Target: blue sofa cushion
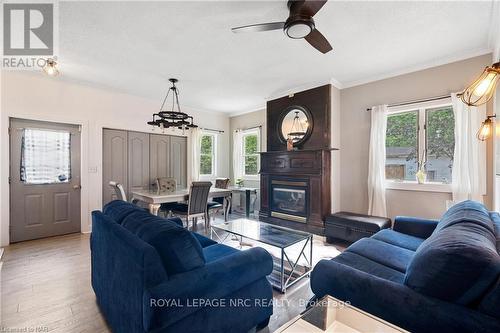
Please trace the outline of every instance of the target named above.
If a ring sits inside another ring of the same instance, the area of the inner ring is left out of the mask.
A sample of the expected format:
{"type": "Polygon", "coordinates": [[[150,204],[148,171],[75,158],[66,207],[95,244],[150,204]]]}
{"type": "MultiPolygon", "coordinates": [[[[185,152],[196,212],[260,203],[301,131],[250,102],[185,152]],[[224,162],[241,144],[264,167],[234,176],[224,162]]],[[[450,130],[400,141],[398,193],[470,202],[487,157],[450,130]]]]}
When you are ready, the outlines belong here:
{"type": "Polygon", "coordinates": [[[423,243],[424,239],[412,236],[399,232],[389,229],[383,229],[372,236],[372,238],[397,246],[404,248],[409,250],[416,251],[419,246],[423,243]]]}
{"type": "Polygon", "coordinates": [[[216,244],[218,243],[211,245],[204,248],[203,247],[203,252],[205,259],[206,263],[209,263],[215,261],[224,257],[231,254],[239,252],[240,251],[236,249],[222,244],[216,244]]]}
{"type": "Polygon", "coordinates": [[[144,210],[139,210],[132,213],[123,219],[122,226],[127,229],[132,233],[136,234],[138,230],[144,223],[148,223],[153,221],[155,222],[172,223],[176,225],[183,226],[180,218],[176,217],[169,218],[167,219],[152,215],[148,212],[144,210]]]}
{"type": "Polygon", "coordinates": [[[496,250],[495,237],[485,225],[485,221],[482,217],[483,212],[478,212],[482,215],[464,213],[464,220],[448,225],[432,235],[417,250],[413,259],[408,268],[405,278],[405,284],[416,291],[429,296],[464,305],[468,305],[482,297],[498,278],[500,273],[500,258],[496,250]],[[476,216],[479,220],[473,220],[476,216]]]}
{"type": "Polygon", "coordinates": [[[500,254],[500,214],[496,212],[490,212],[490,216],[492,220],[493,224],[494,232],[495,230],[496,244],[497,252],[499,252],[500,254]]]}
{"type": "Polygon", "coordinates": [[[347,248],[346,252],[352,252],[385,266],[403,273],[405,273],[408,265],[410,262],[415,252],[372,238],[363,238],[347,248]]]}
{"type": "Polygon", "coordinates": [[[478,202],[468,200],[459,203],[451,207],[443,216],[439,222],[433,233],[433,235],[438,233],[442,230],[458,223],[461,223],[469,221],[474,221],[475,224],[479,225],[488,230],[494,235],[494,231],[493,224],[491,220],[490,215],[488,211],[485,206],[478,202]]]}
{"type": "Polygon", "coordinates": [[[172,275],[192,270],[196,268],[204,266],[205,261],[201,245],[194,235],[186,229],[181,227],[174,222],[170,222],[155,216],[150,217],[137,229],[136,234],[139,238],[153,246],[157,251],[168,274],[172,275]]]}
{"type": "Polygon", "coordinates": [[[364,272],[369,274],[375,276],[402,284],[404,280],[405,275],[399,271],[391,268],[384,265],[371,260],[365,257],[352,252],[347,251],[330,260],[334,262],[348,266],[364,272]]]}
{"type": "Polygon", "coordinates": [[[115,200],[110,202],[103,207],[103,213],[108,216],[117,223],[121,224],[126,217],[130,214],[139,211],[145,212],[144,209],[133,204],[122,200],[115,200]]]}

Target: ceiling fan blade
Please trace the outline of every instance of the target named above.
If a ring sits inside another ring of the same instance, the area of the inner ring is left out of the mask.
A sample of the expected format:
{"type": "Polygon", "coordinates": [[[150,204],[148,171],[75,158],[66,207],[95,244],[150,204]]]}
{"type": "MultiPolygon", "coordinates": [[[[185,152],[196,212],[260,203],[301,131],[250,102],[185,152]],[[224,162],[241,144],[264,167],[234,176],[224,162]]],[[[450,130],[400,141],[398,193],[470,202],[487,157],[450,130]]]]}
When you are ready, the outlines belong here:
{"type": "Polygon", "coordinates": [[[332,47],[326,38],[316,29],[315,29],[305,37],[306,41],[315,48],[324,54],[334,49],[332,47]]]}
{"type": "Polygon", "coordinates": [[[231,29],[233,33],[248,32],[257,32],[275,30],[282,30],[284,26],[285,22],[274,22],[270,23],[267,23],[250,25],[237,27],[231,29]]]}
{"type": "Polygon", "coordinates": [[[312,17],[326,4],[327,0],[298,0],[300,1],[296,1],[296,3],[294,11],[303,15],[310,16],[312,17]]]}

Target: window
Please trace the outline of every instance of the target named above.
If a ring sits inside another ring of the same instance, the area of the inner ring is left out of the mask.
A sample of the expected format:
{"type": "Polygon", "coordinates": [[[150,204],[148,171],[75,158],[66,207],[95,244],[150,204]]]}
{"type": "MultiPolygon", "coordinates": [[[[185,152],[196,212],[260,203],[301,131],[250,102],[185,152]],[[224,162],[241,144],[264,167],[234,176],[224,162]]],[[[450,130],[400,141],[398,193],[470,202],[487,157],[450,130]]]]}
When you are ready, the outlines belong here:
{"type": "Polygon", "coordinates": [[[69,132],[33,129],[25,129],[23,133],[21,147],[21,161],[20,180],[26,184],[46,184],[65,183],[70,181],[71,177],[71,160],[70,155],[71,135],[69,132]]]}
{"type": "Polygon", "coordinates": [[[389,115],[387,119],[386,150],[386,179],[409,180],[415,180],[415,174],[417,170],[418,154],[418,111],[409,111],[389,115]]]}
{"type": "Polygon", "coordinates": [[[260,157],[259,153],[260,149],[260,131],[257,129],[253,129],[245,131],[242,138],[243,144],[243,160],[242,158],[243,166],[243,174],[244,178],[253,178],[258,176],[259,169],[260,165],[260,157]]]}
{"type": "Polygon", "coordinates": [[[201,137],[200,154],[200,176],[215,176],[215,156],[216,138],[215,134],[204,133],[201,137]]]}
{"type": "Polygon", "coordinates": [[[390,110],[387,121],[386,148],[386,162],[385,171],[387,180],[404,182],[405,181],[415,182],[420,163],[423,163],[427,178],[426,182],[446,184],[451,183],[454,148],[454,117],[452,108],[449,104],[441,105],[428,105],[404,110],[390,110]]]}

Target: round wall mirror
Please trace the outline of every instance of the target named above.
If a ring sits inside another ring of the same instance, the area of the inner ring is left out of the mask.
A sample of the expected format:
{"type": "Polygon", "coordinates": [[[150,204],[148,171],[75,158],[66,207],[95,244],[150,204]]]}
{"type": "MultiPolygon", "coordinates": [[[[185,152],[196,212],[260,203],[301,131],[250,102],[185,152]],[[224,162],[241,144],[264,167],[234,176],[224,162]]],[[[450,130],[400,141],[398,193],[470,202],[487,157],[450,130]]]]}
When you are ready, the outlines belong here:
{"type": "Polygon", "coordinates": [[[288,108],[278,125],[278,131],[280,135],[281,141],[286,142],[290,138],[295,146],[298,146],[305,142],[309,137],[311,133],[313,124],[312,123],[312,118],[310,114],[307,110],[302,107],[296,106],[288,108]]]}

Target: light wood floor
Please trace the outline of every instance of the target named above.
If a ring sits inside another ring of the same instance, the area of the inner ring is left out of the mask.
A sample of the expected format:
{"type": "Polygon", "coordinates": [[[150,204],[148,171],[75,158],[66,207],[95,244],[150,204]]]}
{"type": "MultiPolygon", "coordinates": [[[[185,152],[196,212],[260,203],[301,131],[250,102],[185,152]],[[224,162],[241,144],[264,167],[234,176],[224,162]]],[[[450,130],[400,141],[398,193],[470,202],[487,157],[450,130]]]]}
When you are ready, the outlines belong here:
{"type": "MultiPolygon", "coordinates": [[[[90,282],[90,251],[88,234],[73,234],[68,235],[18,243],[6,247],[3,256],[3,266],[1,270],[1,308],[0,329],[5,328],[27,329],[36,327],[41,328],[40,332],[110,332],[96,304],[95,297],[90,282]]],[[[275,306],[270,325],[260,332],[272,332],[304,310],[304,301],[313,296],[309,286],[309,279],[307,278],[289,289],[286,294],[275,292],[275,306]]],[[[329,256],[324,253],[335,253],[336,248],[315,239],[314,251],[323,255],[315,256],[315,261],[329,256]]]]}

